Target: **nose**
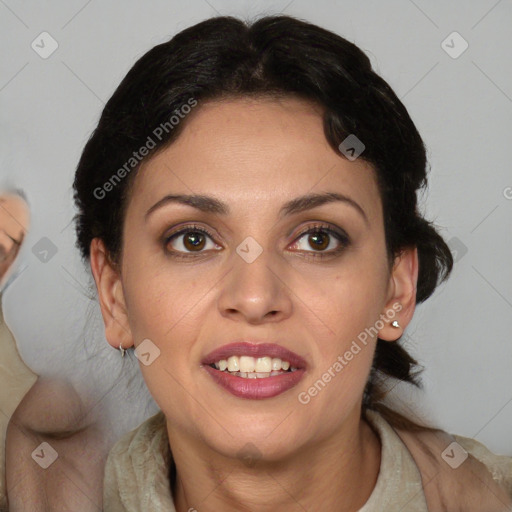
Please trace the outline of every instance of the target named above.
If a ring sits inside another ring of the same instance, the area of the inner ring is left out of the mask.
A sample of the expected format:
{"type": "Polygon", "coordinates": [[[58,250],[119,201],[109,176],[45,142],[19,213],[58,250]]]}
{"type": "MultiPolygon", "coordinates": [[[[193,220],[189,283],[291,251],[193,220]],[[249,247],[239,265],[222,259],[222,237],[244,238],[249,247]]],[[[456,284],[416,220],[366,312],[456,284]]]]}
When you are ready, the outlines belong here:
{"type": "Polygon", "coordinates": [[[252,324],[281,321],[290,316],[292,312],[291,290],[286,283],[286,263],[280,260],[271,253],[264,250],[252,263],[245,260],[235,252],[230,263],[232,266],[223,279],[223,287],[218,300],[218,307],[221,315],[233,319],[239,319],[252,324]]]}

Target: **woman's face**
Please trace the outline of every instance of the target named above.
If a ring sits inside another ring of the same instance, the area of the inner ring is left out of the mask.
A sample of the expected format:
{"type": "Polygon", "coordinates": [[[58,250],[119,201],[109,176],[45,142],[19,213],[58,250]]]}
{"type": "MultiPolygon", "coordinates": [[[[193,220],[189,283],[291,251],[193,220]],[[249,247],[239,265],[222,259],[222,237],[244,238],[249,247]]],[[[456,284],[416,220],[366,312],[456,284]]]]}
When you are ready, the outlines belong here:
{"type": "Polygon", "coordinates": [[[234,457],[248,444],[268,459],[282,457],[331,437],[349,421],[358,422],[363,391],[369,374],[376,341],[376,321],[382,337],[393,331],[389,321],[398,318],[395,286],[386,255],[382,207],[373,169],[359,158],[351,162],[332,150],[325,139],[320,112],[307,103],[293,98],[280,101],[239,99],[198,105],[177,141],[143,165],[136,177],[126,213],[123,252],[119,280],[112,285],[115,321],[106,336],[115,348],[130,339],[137,348],[142,342],[140,367],[149,390],[167,418],[169,432],[200,442],[220,453],[234,457]],[[202,196],[195,206],[165,196],[202,196]],[[297,199],[313,195],[336,194],[341,200],[297,199]],[[240,363],[247,376],[227,374],[224,360],[234,372],[240,363]],[[282,369],[272,376],[266,376],[274,363],[282,369]],[[261,377],[250,378],[253,363],[261,377]],[[289,361],[298,370],[284,372],[289,361]],[[390,319],[382,329],[382,314],[390,319]],[[258,352],[258,344],[273,344],[258,352]],[[226,347],[239,341],[251,344],[226,347]],[[209,365],[220,361],[219,370],[209,365]]]}

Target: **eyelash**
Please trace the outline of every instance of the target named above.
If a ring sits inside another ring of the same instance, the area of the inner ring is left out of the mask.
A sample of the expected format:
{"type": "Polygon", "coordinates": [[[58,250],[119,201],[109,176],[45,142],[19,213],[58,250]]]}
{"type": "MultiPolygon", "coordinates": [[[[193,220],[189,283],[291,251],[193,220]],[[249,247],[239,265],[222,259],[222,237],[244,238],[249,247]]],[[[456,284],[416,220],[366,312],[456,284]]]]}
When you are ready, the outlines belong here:
{"type": "MultiPolygon", "coordinates": [[[[347,234],[342,231],[338,231],[325,224],[315,224],[314,226],[310,226],[299,233],[294,240],[294,243],[307,234],[325,233],[336,238],[341,245],[337,249],[331,250],[327,252],[323,251],[306,251],[308,258],[323,258],[335,256],[342,252],[346,248],[350,245],[350,240],[347,234]]],[[[192,232],[198,232],[208,236],[213,240],[215,236],[205,228],[192,224],[184,226],[181,230],[164,237],[163,245],[166,250],[171,240],[185,234],[192,232]]],[[[178,251],[166,251],[171,257],[181,259],[179,258],[187,259],[196,256],[193,252],[183,254],[178,251]]],[[[201,255],[201,252],[196,253],[201,255]]]]}

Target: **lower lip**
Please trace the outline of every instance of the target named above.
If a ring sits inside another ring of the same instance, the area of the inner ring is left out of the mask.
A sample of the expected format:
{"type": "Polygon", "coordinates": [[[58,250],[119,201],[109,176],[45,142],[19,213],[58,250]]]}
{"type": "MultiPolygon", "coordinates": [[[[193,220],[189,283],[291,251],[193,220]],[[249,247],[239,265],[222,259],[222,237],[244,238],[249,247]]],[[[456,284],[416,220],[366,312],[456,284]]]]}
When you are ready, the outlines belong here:
{"type": "Polygon", "coordinates": [[[205,364],[203,368],[211,375],[215,382],[234,395],[241,398],[254,399],[262,399],[274,397],[282,393],[295,386],[302,378],[304,374],[304,369],[298,369],[292,372],[286,372],[279,375],[263,378],[245,378],[232,375],[228,372],[217,370],[205,364]]]}

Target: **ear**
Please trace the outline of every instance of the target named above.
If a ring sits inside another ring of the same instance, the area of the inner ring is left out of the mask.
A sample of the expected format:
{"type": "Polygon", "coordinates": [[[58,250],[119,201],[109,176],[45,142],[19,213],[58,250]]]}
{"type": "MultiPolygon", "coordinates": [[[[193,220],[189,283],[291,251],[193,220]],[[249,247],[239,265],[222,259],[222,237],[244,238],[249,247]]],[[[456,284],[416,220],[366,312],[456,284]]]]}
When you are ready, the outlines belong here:
{"type": "Polygon", "coordinates": [[[378,338],[388,341],[395,341],[403,334],[404,330],[411,321],[416,305],[416,296],[418,273],[418,255],[416,246],[403,249],[395,259],[389,282],[387,299],[385,309],[382,313],[381,318],[385,319],[383,328],[379,330],[378,338]],[[392,322],[396,320],[399,324],[399,327],[393,327],[392,322]]]}
{"type": "Polygon", "coordinates": [[[103,242],[100,238],[95,238],[91,241],[90,250],[90,262],[91,268],[95,281],[98,293],[101,311],[105,326],[105,333],[108,343],[112,346],[117,349],[122,345],[125,350],[133,345],[133,339],[129,325],[125,299],[120,275],[108,256],[108,253],[103,242]]]}

